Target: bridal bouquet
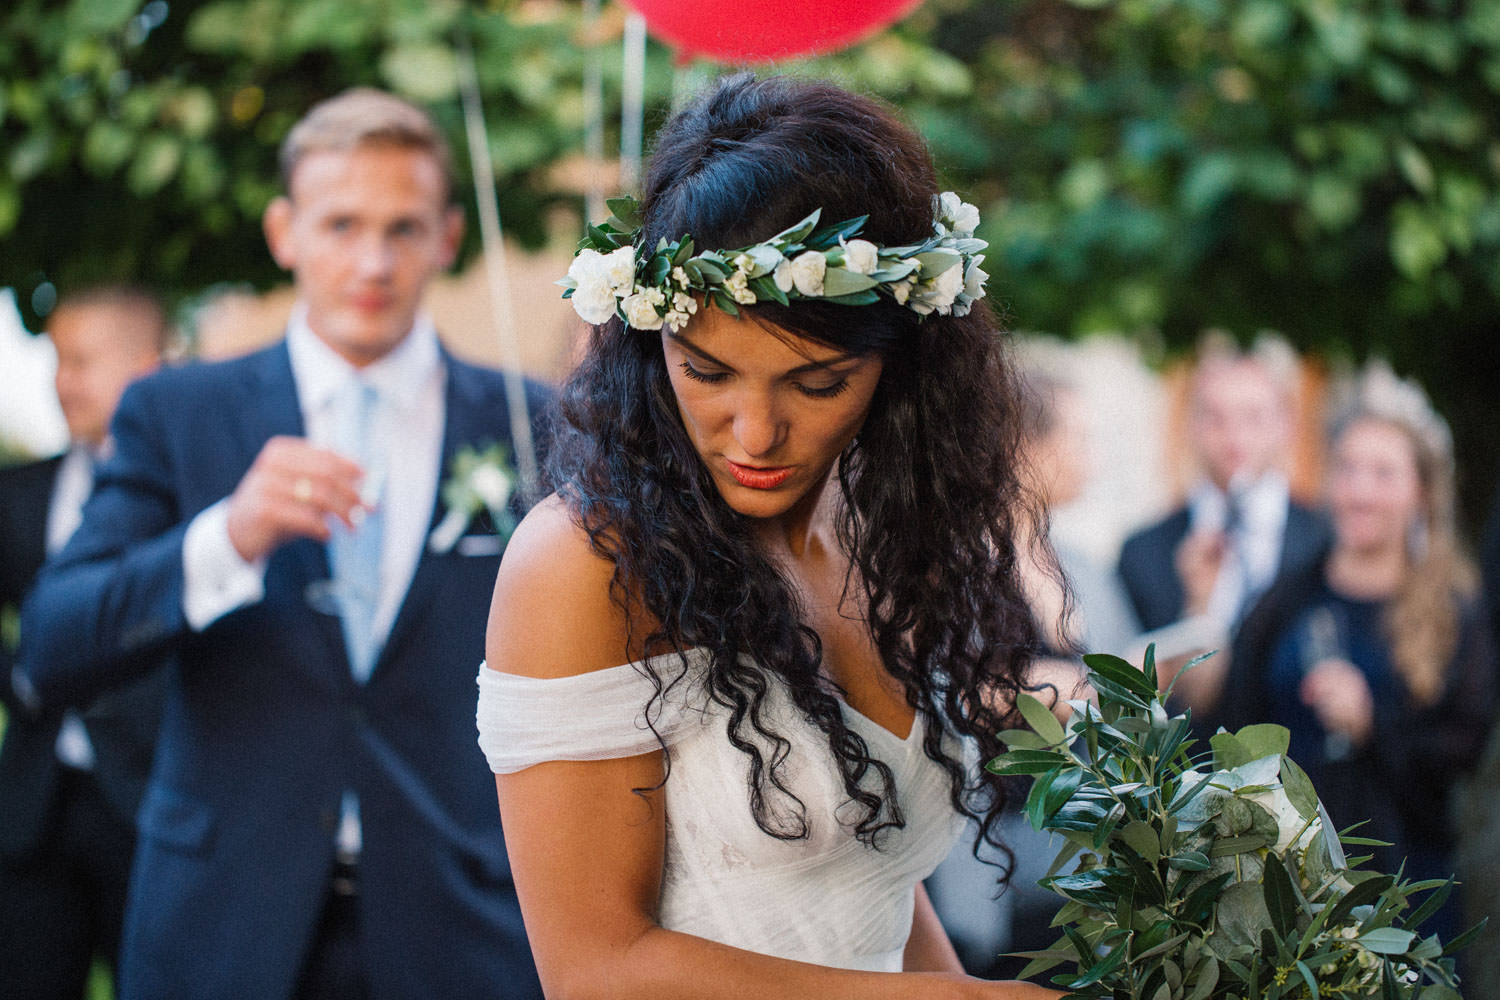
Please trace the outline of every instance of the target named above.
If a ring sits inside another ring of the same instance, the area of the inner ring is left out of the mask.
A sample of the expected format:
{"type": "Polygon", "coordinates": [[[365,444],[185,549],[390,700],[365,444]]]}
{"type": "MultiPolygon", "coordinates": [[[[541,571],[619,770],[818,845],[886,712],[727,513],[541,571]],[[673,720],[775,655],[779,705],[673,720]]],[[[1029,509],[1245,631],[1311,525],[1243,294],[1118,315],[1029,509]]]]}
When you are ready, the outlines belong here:
{"type": "Polygon", "coordinates": [[[1066,729],[1043,703],[1023,694],[1018,706],[1029,728],[1000,734],[1009,751],[987,765],[994,773],[1035,778],[1023,810],[1033,827],[1059,833],[1067,842],[1042,884],[1066,899],[1055,921],[1063,936],[1047,950],[1028,953],[1027,977],[1070,962],[1077,971],[1053,979],[1072,996],[1137,1000],[1412,998],[1457,999],[1453,955],[1479,928],[1446,944],[1417,930],[1453,889],[1451,880],[1417,881],[1358,868],[1364,859],[1346,859],[1342,845],[1375,843],[1335,832],[1307,775],[1286,754],[1289,733],[1280,726],[1258,725],[1212,737],[1211,766],[1204,768],[1189,756],[1188,717],[1169,713],[1158,691],[1153,649],[1147,649],[1143,671],[1114,656],[1085,656],[1099,704],[1076,700],[1066,729]]]}

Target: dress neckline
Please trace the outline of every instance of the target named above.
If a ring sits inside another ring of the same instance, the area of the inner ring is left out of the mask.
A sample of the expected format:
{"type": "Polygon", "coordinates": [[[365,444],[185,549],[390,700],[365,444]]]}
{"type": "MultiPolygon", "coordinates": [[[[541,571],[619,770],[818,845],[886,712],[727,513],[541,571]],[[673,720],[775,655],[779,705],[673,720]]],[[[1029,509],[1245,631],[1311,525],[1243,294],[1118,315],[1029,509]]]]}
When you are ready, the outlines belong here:
{"type": "Polygon", "coordinates": [[[921,716],[920,712],[914,712],[910,728],[906,736],[902,736],[861,712],[848,702],[841,698],[837,700],[847,717],[864,724],[863,728],[877,731],[884,737],[893,742],[904,746],[913,742],[917,736],[921,721],[921,716]]]}

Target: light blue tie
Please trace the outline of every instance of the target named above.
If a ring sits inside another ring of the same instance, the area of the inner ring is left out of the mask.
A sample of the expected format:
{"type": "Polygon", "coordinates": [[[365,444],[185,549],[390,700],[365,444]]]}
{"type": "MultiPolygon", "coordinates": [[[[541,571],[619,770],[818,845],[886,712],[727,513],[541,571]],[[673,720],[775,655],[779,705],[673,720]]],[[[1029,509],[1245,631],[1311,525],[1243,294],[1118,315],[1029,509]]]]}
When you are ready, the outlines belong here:
{"type": "Polygon", "coordinates": [[[380,501],[384,483],[384,460],[379,450],[380,428],[380,398],[376,388],[357,378],[351,381],[339,400],[337,449],[361,465],[364,471],[361,493],[364,504],[370,508],[352,531],[336,524],[328,546],[344,635],[353,677],[362,684],[369,678],[383,642],[373,629],[379,595],[384,513],[380,501]]]}

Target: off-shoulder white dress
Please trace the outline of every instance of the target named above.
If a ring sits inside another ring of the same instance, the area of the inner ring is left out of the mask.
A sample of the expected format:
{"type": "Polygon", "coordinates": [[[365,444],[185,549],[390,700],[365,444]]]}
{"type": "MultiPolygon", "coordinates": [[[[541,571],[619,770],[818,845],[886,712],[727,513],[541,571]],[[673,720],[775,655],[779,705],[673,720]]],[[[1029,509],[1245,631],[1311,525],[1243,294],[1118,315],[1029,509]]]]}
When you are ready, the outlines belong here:
{"type": "MultiPolygon", "coordinates": [[[[806,806],[809,837],[788,841],[770,837],[755,824],[748,801],[748,758],[727,741],[728,710],[707,698],[698,677],[707,655],[692,651],[685,665],[676,656],[651,660],[667,678],[683,674],[647,724],[645,710],[654,688],[635,663],[560,679],[527,678],[480,668],[479,741],[493,771],[508,774],[545,761],[611,759],[658,750],[658,733],[670,752],[671,775],[666,783],[666,854],[658,920],[661,926],[753,951],[832,967],[898,972],[911,927],[915,886],[938,866],[963,828],[963,820],[950,806],[948,777],[923,753],[921,716],[905,740],[845,706],[845,721],[893,771],[906,826],[885,834],[874,849],[859,841],[845,822],[851,809],[824,735],[795,709],[783,688],[773,686],[767,700],[773,727],[793,744],[785,766],[789,786],[806,806]]],[[[961,744],[949,733],[946,749],[953,755],[961,744]]]]}

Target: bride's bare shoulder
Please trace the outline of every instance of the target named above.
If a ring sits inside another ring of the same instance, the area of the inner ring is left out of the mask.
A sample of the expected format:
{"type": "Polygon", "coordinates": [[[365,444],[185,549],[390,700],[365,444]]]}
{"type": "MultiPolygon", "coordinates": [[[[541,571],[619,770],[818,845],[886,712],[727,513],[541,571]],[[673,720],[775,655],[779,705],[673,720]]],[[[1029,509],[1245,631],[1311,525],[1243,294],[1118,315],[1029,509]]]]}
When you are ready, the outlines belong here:
{"type": "Polygon", "coordinates": [[[561,498],[552,495],[535,506],[519,524],[507,543],[492,600],[486,646],[487,661],[493,669],[532,676],[566,676],[618,665],[632,659],[627,618],[614,593],[614,562],[596,549],[589,535],[561,498]]]}

